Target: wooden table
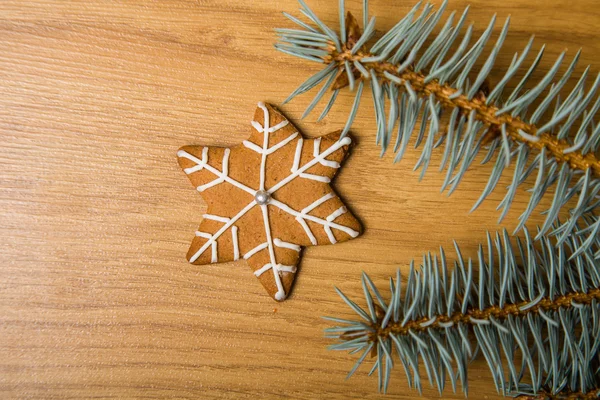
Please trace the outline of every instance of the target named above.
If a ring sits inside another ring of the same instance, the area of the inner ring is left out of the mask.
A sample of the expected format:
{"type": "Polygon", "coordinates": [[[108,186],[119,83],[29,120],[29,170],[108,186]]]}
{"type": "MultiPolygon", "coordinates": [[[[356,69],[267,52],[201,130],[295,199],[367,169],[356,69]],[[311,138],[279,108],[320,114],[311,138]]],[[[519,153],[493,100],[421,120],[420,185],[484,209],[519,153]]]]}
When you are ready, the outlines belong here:
{"type": "MultiPolygon", "coordinates": [[[[175,151],[184,144],[234,145],[247,137],[256,102],[263,100],[278,104],[318,66],[275,52],[273,28],[292,26],[281,14],[282,10],[298,15],[295,1],[259,2],[235,0],[110,1],[2,0],[0,7],[0,398],[280,398],[379,398],[375,381],[364,366],[349,382],[343,379],[356,357],[326,351],[323,315],[351,316],[351,312],[332,290],[335,284],[353,298],[361,297],[360,272],[367,271],[382,286],[398,267],[405,273],[410,260],[441,245],[450,250],[454,238],[462,245],[465,256],[473,256],[486,231],[498,229],[495,207],[504,194],[498,191],[476,213],[467,213],[486,182],[489,167],[474,166],[452,198],[438,192],[444,175],[436,173],[436,163],[421,184],[412,169],[419,153],[411,149],[403,163],[392,165],[392,154],[380,159],[374,141],[374,119],[369,94],[352,129],[359,142],[335,185],[365,226],[365,235],[348,243],[310,248],[305,253],[293,295],[283,304],[270,299],[243,262],[205,266],[188,265],[184,257],[205,205],[176,164],[175,151]]],[[[493,76],[497,79],[531,34],[549,45],[543,64],[546,68],[565,47],[571,56],[583,46],[582,65],[593,64],[592,71],[598,71],[600,9],[594,0],[502,1],[473,0],[471,17],[480,33],[495,11],[501,19],[512,13],[512,29],[493,76]]],[[[309,135],[321,135],[342,127],[353,97],[345,91],[325,122],[299,118],[312,96],[305,96],[280,108],[309,135]]],[[[411,1],[371,0],[371,12],[378,17],[378,29],[388,29],[413,5],[411,1]]],[[[470,394],[473,399],[498,399],[482,359],[471,368],[470,394]]],[[[389,398],[417,399],[398,367],[393,374],[389,398]]],[[[337,2],[312,0],[308,3],[332,26],[337,26],[337,2]]],[[[510,229],[525,204],[521,197],[503,225],[510,229]]],[[[347,7],[360,15],[361,1],[352,0],[347,7]]],[[[451,0],[450,9],[462,10],[467,1],[451,0]]],[[[426,388],[424,398],[438,398],[436,391],[426,388]]],[[[446,391],[443,398],[464,398],[446,391]]]]}

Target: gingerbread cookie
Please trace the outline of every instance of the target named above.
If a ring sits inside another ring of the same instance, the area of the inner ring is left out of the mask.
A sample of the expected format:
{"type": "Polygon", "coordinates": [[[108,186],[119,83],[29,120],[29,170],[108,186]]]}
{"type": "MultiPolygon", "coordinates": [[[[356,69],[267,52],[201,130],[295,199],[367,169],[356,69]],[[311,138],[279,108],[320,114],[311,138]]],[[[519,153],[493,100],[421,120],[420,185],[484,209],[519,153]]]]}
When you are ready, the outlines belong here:
{"type": "Polygon", "coordinates": [[[245,259],[268,293],[276,300],[281,301],[285,299],[294,281],[301,252],[304,246],[337,243],[358,236],[361,230],[359,222],[346,208],[329,184],[347,155],[351,140],[348,136],[340,140],[340,131],[315,139],[307,139],[274,107],[259,102],[252,124],[252,132],[248,140],[232,148],[185,146],[178,151],[179,164],[209,206],[186,257],[192,264],[205,264],[245,259]]]}

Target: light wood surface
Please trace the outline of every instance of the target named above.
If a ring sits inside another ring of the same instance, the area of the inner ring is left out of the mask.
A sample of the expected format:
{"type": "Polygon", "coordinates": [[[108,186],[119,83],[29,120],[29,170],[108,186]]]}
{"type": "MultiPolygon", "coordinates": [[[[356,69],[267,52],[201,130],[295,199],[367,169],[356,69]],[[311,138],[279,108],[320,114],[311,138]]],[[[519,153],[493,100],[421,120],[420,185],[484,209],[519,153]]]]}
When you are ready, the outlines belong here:
{"type": "MultiPolygon", "coordinates": [[[[404,162],[394,165],[390,154],[381,159],[374,143],[373,110],[368,93],[352,130],[359,143],[334,185],[364,225],[365,235],[348,243],[310,248],[305,253],[292,296],[285,303],[274,303],[243,262],[205,266],[188,265],[184,256],[206,205],[176,164],[175,150],[185,144],[233,145],[246,138],[257,101],[263,100],[278,104],[318,66],[275,52],[273,28],[292,26],[281,14],[282,10],[298,15],[295,1],[257,2],[234,0],[109,1],[3,0],[0,4],[0,398],[22,398],[379,398],[375,378],[369,378],[365,366],[349,382],[343,379],[357,357],[327,351],[322,315],[352,315],[333,290],[335,284],[353,298],[361,297],[360,272],[367,271],[382,286],[399,266],[405,273],[410,260],[458,240],[466,255],[473,256],[486,230],[498,229],[495,207],[503,194],[499,191],[475,213],[468,212],[486,181],[489,167],[474,166],[452,198],[438,192],[443,178],[434,164],[421,184],[412,168],[419,154],[411,149],[404,162]]],[[[531,34],[549,45],[544,67],[565,47],[572,56],[582,46],[582,65],[589,64],[598,72],[600,45],[597,36],[600,13],[595,0],[502,1],[473,0],[471,17],[480,33],[494,12],[503,18],[512,13],[512,29],[494,75],[497,79],[531,34]]],[[[302,97],[280,108],[308,135],[321,135],[342,127],[353,97],[344,92],[326,120],[317,124],[315,115],[298,121],[311,96],[302,97]]],[[[413,5],[411,1],[370,0],[380,31],[389,28],[413,5]]],[[[498,399],[484,363],[479,359],[471,369],[470,396],[475,399],[498,399]]],[[[413,399],[419,394],[409,390],[400,367],[393,372],[389,398],[413,399]]],[[[337,1],[309,0],[309,4],[333,27],[337,22],[337,1]]],[[[521,195],[503,226],[514,227],[525,200],[521,195]]],[[[450,0],[450,9],[462,10],[467,1],[450,0]]],[[[360,1],[352,0],[347,7],[360,15],[360,1]]],[[[427,386],[424,398],[438,398],[437,392],[427,386]]],[[[462,399],[446,390],[442,398],[462,399]]]]}

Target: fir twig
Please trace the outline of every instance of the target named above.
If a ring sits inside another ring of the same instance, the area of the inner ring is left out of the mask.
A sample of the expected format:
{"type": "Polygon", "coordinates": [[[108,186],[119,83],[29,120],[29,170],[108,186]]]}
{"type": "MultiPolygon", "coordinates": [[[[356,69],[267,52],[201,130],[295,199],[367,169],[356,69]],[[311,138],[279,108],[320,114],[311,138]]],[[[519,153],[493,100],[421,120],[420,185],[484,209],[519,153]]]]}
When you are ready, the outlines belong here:
{"type": "Polygon", "coordinates": [[[541,47],[530,66],[525,68],[525,61],[533,47],[533,37],[521,52],[516,54],[502,79],[492,89],[488,78],[508,33],[510,19],[506,20],[492,50],[484,57],[484,48],[490,40],[496,21],[495,15],[479,39],[473,39],[473,25],[466,26],[468,8],[460,17],[454,12],[441,24],[447,1],[437,10],[430,4],[419,3],[398,23],[374,43],[370,44],[375,32],[375,17],[369,19],[367,1],[363,2],[363,33],[351,12],[345,13],[344,1],[340,0],[340,36],[324,24],[303,0],[299,0],[302,12],[315,27],[291,17],[302,29],[278,29],[278,49],[292,55],[325,64],[325,68],[305,81],[286,101],[325,82],[307,109],[305,115],[315,108],[330,89],[332,94],[319,119],[325,117],[335,102],[340,90],[346,87],[357,92],[343,132],[348,133],[360,104],[364,86],[370,83],[376,114],[376,141],[383,153],[390,148],[396,153],[395,161],[401,160],[412,138],[416,132],[415,146],[422,148],[415,169],[421,168],[421,179],[428,169],[434,149],[445,143],[440,170],[446,170],[446,177],[441,189],[453,192],[470,166],[481,152],[485,151],[482,164],[495,160],[491,176],[473,210],[477,208],[497,186],[503,173],[512,161],[515,165],[512,181],[500,206],[502,220],[509,211],[517,189],[533,174],[536,178],[527,208],[520,217],[515,233],[521,230],[546,193],[554,188],[554,197],[538,236],[553,234],[561,244],[574,232],[580,239],[578,251],[594,250],[600,258],[597,236],[600,232],[600,219],[593,213],[600,202],[600,161],[597,156],[600,145],[600,124],[596,123],[600,100],[596,95],[600,84],[600,73],[588,90],[584,89],[589,73],[589,66],[573,89],[561,99],[561,92],[576,68],[580,55],[578,51],[560,78],[558,73],[566,58],[563,51],[539,82],[531,82],[544,54],[545,46],[541,47]],[[564,223],[553,229],[561,211],[572,198],[577,203],[564,223]],[[526,70],[523,79],[516,79],[517,71],[526,70]],[[419,118],[422,122],[419,132],[414,131],[419,118]],[[480,59],[483,64],[478,72],[474,67],[480,59]],[[442,25],[437,34],[432,33],[438,25],[442,25]],[[514,80],[514,90],[507,89],[514,80]]]}
{"type": "Polygon", "coordinates": [[[458,382],[467,393],[467,371],[469,362],[478,351],[482,353],[491,371],[497,390],[503,394],[537,396],[545,393],[551,396],[564,395],[566,390],[588,394],[598,392],[600,365],[600,272],[592,255],[586,252],[569,260],[569,256],[577,245],[572,237],[559,246],[545,236],[534,240],[525,228],[525,238],[512,243],[506,231],[493,237],[488,235],[486,244],[479,247],[477,260],[463,260],[457,245],[458,260],[450,273],[443,248],[438,255],[425,254],[419,272],[412,265],[406,284],[402,288],[400,273],[389,284],[391,299],[386,301],[366,273],[362,279],[366,311],[339,291],[340,296],[360,316],[359,321],[326,317],[339,325],[326,329],[326,334],[338,341],[329,349],[363,353],[348,376],[353,374],[370,353],[376,360],[370,373],[378,372],[380,390],[387,391],[393,366],[398,358],[404,369],[410,386],[421,390],[422,379],[417,360],[422,359],[428,379],[441,393],[448,379],[455,392],[458,382]]]}

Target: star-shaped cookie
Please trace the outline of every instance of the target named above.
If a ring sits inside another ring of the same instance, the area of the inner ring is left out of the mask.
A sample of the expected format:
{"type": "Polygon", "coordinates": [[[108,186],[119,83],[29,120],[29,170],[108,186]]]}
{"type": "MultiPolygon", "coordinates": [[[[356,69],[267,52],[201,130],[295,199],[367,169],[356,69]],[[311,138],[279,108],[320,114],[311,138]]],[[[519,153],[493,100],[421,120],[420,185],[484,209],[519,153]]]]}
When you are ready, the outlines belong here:
{"type": "Polygon", "coordinates": [[[306,139],[276,108],[261,102],[256,109],[249,139],[232,148],[185,146],[178,151],[179,164],[209,206],[186,257],[192,264],[205,264],[245,259],[268,293],[277,301],[283,301],[289,293],[295,277],[302,247],[346,241],[359,235],[361,227],[358,221],[346,208],[329,184],[347,155],[351,141],[350,137],[340,138],[340,130],[316,139],[306,139]]]}

